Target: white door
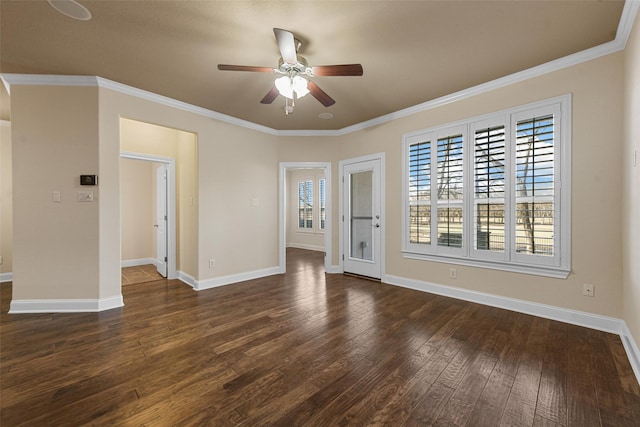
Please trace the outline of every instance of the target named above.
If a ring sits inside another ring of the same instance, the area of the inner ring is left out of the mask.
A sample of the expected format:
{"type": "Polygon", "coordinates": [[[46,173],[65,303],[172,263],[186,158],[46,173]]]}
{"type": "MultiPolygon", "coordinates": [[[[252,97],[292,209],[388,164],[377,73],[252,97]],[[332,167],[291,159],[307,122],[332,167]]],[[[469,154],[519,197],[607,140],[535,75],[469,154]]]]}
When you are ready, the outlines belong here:
{"type": "Polygon", "coordinates": [[[167,175],[167,165],[163,164],[156,169],[156,199],[157,203],[156,212],[156,223],[154,226],[156,230],[157,253],[156,260],[157,272],[167,278],[167,254],[168,250],[167,227],[167,192],[168,188],[167,175]]]}
{"type": "Polygon", "coordinates": [[[343,267],[345,272],[381,279],[381,263],[384,251],[381,239],[382,235],[381,182],[381,158],[371,160],[359,161],[345,161],[342,165],[343,187],[343,223],[343,244],[344,256],[343,267]]]}

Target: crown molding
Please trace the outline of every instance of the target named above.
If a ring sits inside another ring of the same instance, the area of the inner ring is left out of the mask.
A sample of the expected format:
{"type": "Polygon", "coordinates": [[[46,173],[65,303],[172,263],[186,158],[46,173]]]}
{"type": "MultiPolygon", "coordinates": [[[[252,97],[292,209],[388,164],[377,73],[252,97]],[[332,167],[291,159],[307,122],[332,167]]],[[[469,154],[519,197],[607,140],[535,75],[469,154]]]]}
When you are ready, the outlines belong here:
{"type": "Polygon", "coordinates": [[[254,130],[260,132],[272,135],[277,135],[277,130],[245,120],[200,107],[151,92],[133,87],[100,77],[97,77],[98,85],[102,88],[113,90],[120,93],[132,96],[163,105],[181,110],[230,124],[254,130]]]}
{"type": "Polygon", "coordinates": [[[279,130],[200,107],[100,77],[92,76],[43,75],[27,74],[1,74],[0,78],[10,95],[11,85],[87,86],[96,86],[139,98],[223,122],[274,136],[295,137],[324,136],[342,136],[395,120],[449,104],[481,94],[589,61],[620,51],[625,48],[640,7],[640,0],[627,0],[624,5],[615,39],[609,42],[500,78],[416,105],[346,127],[335,130],[279,130]]]}
{"type": "Polygon", "coordinates": [[[637,15],[640,10],[640,0],[626,0],[623,9],[616,34],[615,40],[621,44],[623,49],[625,48],[631,33],[637,15]]]}

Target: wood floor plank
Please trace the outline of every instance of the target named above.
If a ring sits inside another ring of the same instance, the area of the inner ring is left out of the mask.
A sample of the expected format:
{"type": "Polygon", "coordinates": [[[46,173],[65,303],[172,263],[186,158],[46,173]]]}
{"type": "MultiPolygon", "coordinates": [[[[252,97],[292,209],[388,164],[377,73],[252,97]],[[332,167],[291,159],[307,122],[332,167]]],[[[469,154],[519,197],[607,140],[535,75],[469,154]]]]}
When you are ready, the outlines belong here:
{"type": "Polygon", "coordinates": [[[544,355],[544,346],[546,342],[550,321],[539,318],[535,318],[532,325],[515,377],[511,392],[507,401],[500,425],[509,426],[529,426],[533,425],[544,355]]]}
{"type": "Polygon", "coordinates": [[[598,407],[602,424],[616,426],[637,426],[640,422],[640,418],[636,417],[633,410],[634,405],[628,405],[627,400],[630,394],[625,391],[615,365],[615,359],[609,351],[608,338],[605,334],[589,331],[587,334],[587,339],[593,355],[592,359],[594,367],[594,383],[596,391],[598,407]]]}
{"type": "Polygon", "coordinates": [[[606,340],[609,351],[612,355],[619,379],[625,392],[640,396],[640,385],[635,376],[632,368],[619,336],[612,334],[607,334],[606,340]]]}
{"type": "Polygon", "coordinates": [[[592,363],[591,349],[587,337],[587,329],[578,326],[568,325],[568,347],[573,350],[568,353],[567,370],[567,400],[568,426],[601,426],[600,413],[598,409],[596,387],[594,379],[594,372],[595,368],[592,363]]]}
{"type": "Polygon", "coordinates": [[[474,406],[468,424],[474,426],[495,426],[499,425],[500,421],[514,382],[515,378],[501,372],[494,367],[477,402],[474,406]]]}
{"type": "Polygon", "coordinates": [[[549,327],[549,338],[546,345],[546,353],[544,357],[537,402],[536,413],[542,417],[555,423],[563,426],[567,425],[566,381],[567,343],[567,330],[566,325],[555,323],[549,327]]]}
{"type": "Polygon", "coordinates": [[[323,253],[288,248],[286,273],[198,292],[178,281],[166,279],[123,287],[124,307],[104,312],[8,315],[12,283],[0,284],[0,426],[151,425],[155,426],[248,425],[306,426],[360,425],[521,426],[640,426],[640,389],[618,336],[522,314],[342,275],[324,273],[323,253]]]}
{"type": "Polygon", "coordinates": [[[480,351],[471,363],[470,363],[465,375],[447,402],[437,421],[439,423],[447,422],[456,425],[466,425],[471,417],[474,408],[487,383],[496,363],[496,359],[480,351]]]}

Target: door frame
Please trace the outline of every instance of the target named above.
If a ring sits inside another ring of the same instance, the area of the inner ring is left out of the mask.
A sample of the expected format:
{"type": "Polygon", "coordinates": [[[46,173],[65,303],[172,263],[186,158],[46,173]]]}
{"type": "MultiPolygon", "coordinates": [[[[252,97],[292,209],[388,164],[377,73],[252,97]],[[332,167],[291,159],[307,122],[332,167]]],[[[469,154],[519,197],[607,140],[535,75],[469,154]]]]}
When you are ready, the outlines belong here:
{"type": "Polygon", "coordinates": [[[382,229],[380,235],[380,266],[381,280],[385,277],[386,271],[386,242],[385,238],[386,232],[386,214],[385,191],[385,153],[381,152],[373,154],[339,161],[339,220],[339,249],[339,260],[340,270],[344,273],[344,264],[345,250],[344,246],[345,228],[345,223],[344,188],[345,184],[344,167],[347,165],[355,164],[363,162],[380,160],[380,185],[379,192],[381,211],[380,225],[382,229]]]}
{"type": "Polygon", "coordinates": [[[324,243],[325,259],[325,271],[328,273],[332,272],[332,252],[331,248],[332,230],[332,197],[331,162],[280,162],[279,167],[279,240],[279,273],[283,275],[286,271],[286,230],[287,220],[286,216],[287,210],[287,182],[286,175],[287,169],[324,169],[325,175],[325,212],[327,213],[325,221],[324,243]]]}
{"type": "MultiPolygon", "coordinates": [[[[167,238],[167,279],[177,279],[176,248],[176,176],[175,159],[166,157],[149,154],[124,151],[120,151],[120,158],[125,158],[129,159],[146,161],[165,164],[168,168],[167,185],[168,192],[167,197],[167,214],[168,218],[166,234],[167,238]]],[[[122,244],[120,236],[120,249],[122,244]]]]}

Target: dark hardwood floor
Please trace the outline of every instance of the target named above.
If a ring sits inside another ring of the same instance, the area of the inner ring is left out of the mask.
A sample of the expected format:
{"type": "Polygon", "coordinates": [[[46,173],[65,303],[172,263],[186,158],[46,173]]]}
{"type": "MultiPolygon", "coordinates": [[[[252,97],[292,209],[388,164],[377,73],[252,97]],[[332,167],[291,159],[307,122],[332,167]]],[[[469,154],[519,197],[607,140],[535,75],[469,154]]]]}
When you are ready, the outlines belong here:
{"type": "Polygon", "coordinates": [[[268,425],[291,426],[389,425],[490,426],[640,426],[640,390],[618,336],[549,320],[341,275],[324,275],[321,253],[290,249],[287,255],[288,273],[199,292],[177,281],[162,280],[123,287],[125,307],[100,313],[7,315],[11,292],[10,283],[1,286],[1,408],[1,426],[26,426],[122,425],[133,426],[268,425]]]}

